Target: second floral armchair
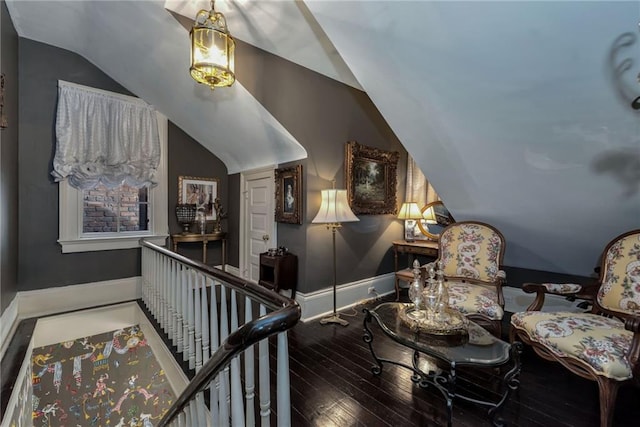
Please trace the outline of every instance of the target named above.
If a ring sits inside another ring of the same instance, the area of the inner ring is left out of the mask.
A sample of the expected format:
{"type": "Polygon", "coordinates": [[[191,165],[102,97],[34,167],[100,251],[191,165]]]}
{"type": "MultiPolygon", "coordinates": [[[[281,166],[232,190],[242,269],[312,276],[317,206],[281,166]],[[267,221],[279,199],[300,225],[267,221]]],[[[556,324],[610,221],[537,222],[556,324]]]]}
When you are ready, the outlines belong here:
{"type": "Polygon", "coordinates": [[[484,327],[499,338],[502,330],[501,325],[504,314],[504,299],[502,287],[506,279],[506,274],[500,268],[503,260],[505,245],[504,236],[494,227],[486,223],[470,221],[465,221],[451,224],[442,231],[439,241],[439,258],[447,285],[449,296],[449,306],[463,313],[470,319],[484,327]]]}

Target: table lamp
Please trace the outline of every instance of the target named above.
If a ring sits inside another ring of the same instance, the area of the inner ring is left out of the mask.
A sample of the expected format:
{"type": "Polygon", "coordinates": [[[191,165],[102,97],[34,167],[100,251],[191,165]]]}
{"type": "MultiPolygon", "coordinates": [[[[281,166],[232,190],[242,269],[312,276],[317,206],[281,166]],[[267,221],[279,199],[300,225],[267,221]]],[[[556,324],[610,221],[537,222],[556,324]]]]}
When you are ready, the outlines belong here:
{"type": "Polygon", "coordinates": [[[401,207],[397,218],[405,221],[405,240],[408,242],[413,242],[415,239],[414,233],[415,221],[424,217],[418,206],[416,202],[404,202],[401,207]]]}
{"type": "Polygon", "coordinates": [[[320,324],[337,323],[345,327],[349,322],[339,317],[336,308],[336,288],[337,284],[336,255],[336,230],[341,227],[341,222],[349,222],[360,221],[350,208],[347,198],[347,190],[335,190],[335,181],[333,181],[334,189],[322,190],[321,193],[322,199],[320,208],[318,213],[312,221],[314,223],[326,224],[327,228],[332,231],[333,245],[333,314],[320,320],[320,324]]]}

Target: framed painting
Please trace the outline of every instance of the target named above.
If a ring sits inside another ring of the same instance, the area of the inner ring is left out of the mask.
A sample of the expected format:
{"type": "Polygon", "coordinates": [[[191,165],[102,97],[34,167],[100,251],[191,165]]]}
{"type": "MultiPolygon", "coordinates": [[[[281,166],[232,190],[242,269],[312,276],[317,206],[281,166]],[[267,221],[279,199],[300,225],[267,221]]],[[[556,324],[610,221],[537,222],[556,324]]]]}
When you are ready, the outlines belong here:
{"type": "Polygon", "coordinates": [[[216,220],[216,215],[213,205],[217,197],[217,191],[219,183],[219,179],[215,178],[208,178],[185,176],[179,176],[178,181],[178,203],[185,204],[195,204],[197,209],[196,218],[203,214],[206,220],[216,220]]]}
{"type": "Polygon", "coordinates": [[[276,195],[275,222],[298,224],[302,224],[302,217],[301,213],[302,207],[302,165],[296,165],[296,166],[277,169],[275,172],[276,195]]]}
{"type": "Polygon", "coordinates": [[[397,214],[396,197],[396,188],[397,178],[396,173],[399,153],[387,151],[362,145],[354,141],[350,141],[346,143],[345,158],[345,168],[347,191],[350,206],[355,214],[397,214]]]}

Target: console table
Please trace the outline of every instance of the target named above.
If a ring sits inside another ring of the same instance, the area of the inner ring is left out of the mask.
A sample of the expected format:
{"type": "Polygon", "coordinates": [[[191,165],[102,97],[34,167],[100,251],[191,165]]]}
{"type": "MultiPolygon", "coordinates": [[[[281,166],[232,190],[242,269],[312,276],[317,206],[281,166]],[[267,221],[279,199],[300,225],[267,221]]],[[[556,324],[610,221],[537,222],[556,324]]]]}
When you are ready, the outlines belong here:
{"type": "Polygon", "coordinates": [[[202,262],[206,265],[207,257],[207,246],[210,241],[221,241],[222,249],[222,270],[225,271],[226,261],[226,233],[217,233],[201,234],[193,233],[191,234],[172,234],[171,238],[173,245],[173,251],[177,253],[178,245],[179,243],[196,242],[202,242],[203,247],[202,250],[202,262]]]}
{"type": "Polygon", "coordinates": [[[404,240],[400,240],[398,241],[393,241],[395,281],[396,301],[399,300],[399,291],[400,293],[399,280],[404,280],[409,281],[413,280],[413,272],[411,267],[399,271],[398,262],[398,254],[401,253],[411,254],[415,256],[420,255],[434,258],[438,258],[438,242],[434,241],[420,241],[408,242],[404,240]]]}
{"type": "Polygon", "coordinates": [[[412,381],[422,388],[435,387],[446,399],[448,426],[451,426],[452,409],[454,399],[461,399],[481,405],[489,407],[488,415],[493,425],[503,425],[499,412],[507,401],[510,393],[518,389],[521,366],[520,357],[522,350],[522,343],[516,341],[511,345],[495,337],[475,323],[469,321],[469,334],[463,341],[457,338],[450,343],[446,341],[451,337],[444,335],[433,335],[409,325],[400,319],[400,310],[413,304],[392,302],[380,304],[374,309],[365,308],[364,331],[363,339],[368,345],[375,362],[371,370],[374,375],[381,375],[383,363],[390,363],[407,369],[413,372],[412,381]],[[465,366],[476,368],[496,368],[506,366],[512,366],[501,379],[501,396],[497,402],[488,401],[462,394],[456,390],[457,373],[455,368],[465,366]],[[368,324],[374,319],[383,333],[399,344],[413,351],[412,366],[399,361],[377,357],[373,347],[374,335],[368,324]],[[425,361],[428,366],[433,366],[433,359],[437,362],[433,369],[429,368],[425,373],[425,361]],[[443,364],[446,368],[440,369],[443,364]]]}

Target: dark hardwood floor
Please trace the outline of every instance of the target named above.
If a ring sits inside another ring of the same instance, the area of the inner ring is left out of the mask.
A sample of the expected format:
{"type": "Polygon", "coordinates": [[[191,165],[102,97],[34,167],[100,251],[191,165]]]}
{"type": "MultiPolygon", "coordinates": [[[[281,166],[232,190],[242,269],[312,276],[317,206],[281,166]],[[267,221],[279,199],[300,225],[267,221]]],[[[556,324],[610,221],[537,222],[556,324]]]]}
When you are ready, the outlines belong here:
{"type": "MultiPolygon", "coordinates": [[[[387,363],[379,376],[372,374],[373,360],[367,345],[363,340],[363,315],[362,306],[345,311],[343,317],[350,321],[349,326],[322,325],[317,321],[298,324],[289,334],[292,408],[292,425],[297,426],[434,426],[446,425],[446,404],[442,395],[435,389],[421,389],[410,380],[411,371],[387,363]]],[[[595,382],[588,381],[570,373],[560,365],[542,360],[526,345],[523,354],[519,390],[511,396],[503,410],[503,418],[508,426],[599,426],[598,388],[595,382]]],[[[617,399],[614,426],[636,426],[640,424],[640,388],[629,385],[621,388],[617,399]]],[[[473,384],[459,382],[458,386],[485,399],[496,400],[498,381],[494,370],[482,371],[466,369],[459,371],[461,377],[466,378],[473,384]]],[[[491,426],[485,407],[456,399],[453,406],[453,426],[491,426]]],[[[382,333],[373,322],[376,353],[411,364],[412,352],[394,342],[382,333]]],[[[504,334],[508,336],[508,320],[505,319],[504,334]]],[[[374,306],[381,301],[377,301],[365,305],[374,306]]]]}
{"type": "MultiPolygon", "coordinates": [[[[434,389],[422,389],[412,382],[410,371],[393,365],[385,365],[380,375],[371,374],[373,359],[363,338],[363,304],[353,309],[343,311],[341,316],[351,323],[346,327],[335,325],[322,325],[317,321],[298,324],[289,334],[292,426],[339,426],[446,426],[446,405],[443,396],[434,389]]],[[[526,346],[522,356],[522,367],[519,390],[510,397],[502,412],[505,423],[511,426],[599,426],[598,390],[596,384],[573,375],[559,365],[540,359],[526,346]]],[[[18,369],[14,361],[23,359],[24,345],[19,342],[29,339],[35,321],[25,321],[2,362],[2,413],[18,369]]],[[[483,399],[494,400],[497,395],[497,372],[491,369],[484,371],[461,369],[458,386],[468,394],[475,395],[483,399]]],[[[623,427],[640,425],[640,388],[628,385],[621,388],[617,399],[614,426],[623,427]]],[[[491,426],[484,407],[456,399],[453,406],[453,426],[491,426]]],[[[380,356],[396,359],[409,364],[413,353],[385,336],[376,325],[372,324],[375,336],[375,347],[380,356]]],[[[504,320],[503,332],[508,335],[508,320],[504,320]]],[[[371,308],[382,301],[378,300],[365,304],[371,308]]],[[[275,384],[275,373],[272,373],[272,388],[275,384]]],[[[272,340],[272,358],[275,353],[275,347],[272,340]]],[[[383,301],[392,301],[391,297],[386,297],[383,301]]]]}

